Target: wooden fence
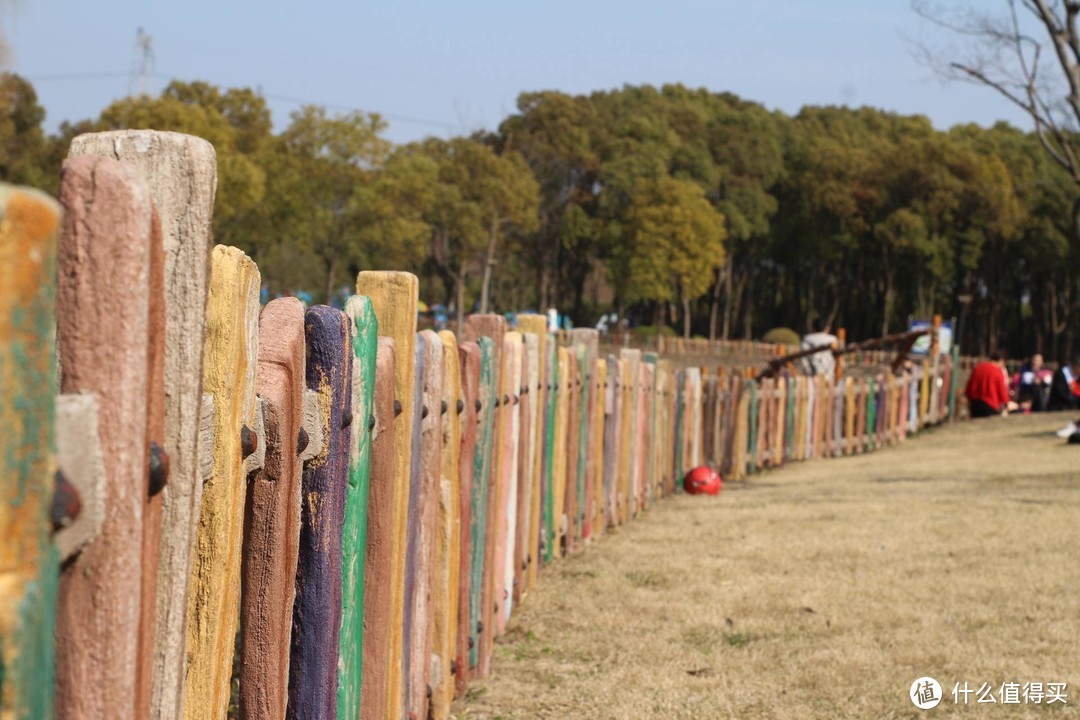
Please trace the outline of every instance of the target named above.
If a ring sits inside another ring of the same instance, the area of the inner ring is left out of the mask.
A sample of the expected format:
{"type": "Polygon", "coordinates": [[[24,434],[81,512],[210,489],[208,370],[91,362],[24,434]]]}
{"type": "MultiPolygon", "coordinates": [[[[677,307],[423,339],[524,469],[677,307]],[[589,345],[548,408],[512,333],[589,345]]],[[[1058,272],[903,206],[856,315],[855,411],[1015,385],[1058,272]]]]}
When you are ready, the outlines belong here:
{"type": "Polygon", "coordinates": [[[473,315],[460,335],[416,331],[418,278],[401,272],[362,272],[345,312],[284,297],[258,307],[259,269],[241,250],[208,243],[215,171],[212,148],[201,140],[171,133],[126,131],[78,137],[64,166],[59,204],[30,190],[0,187],[0,411],[7,430],[0,442],[0,581],[0,718],[189,718],[444,718],[471,680],[489,675],[494,641],[537,582],[541,566],[574,553],[681,488],[682,475],[697,464],[713,463],[731,480],[788,462],[869,452],[953,416],[956,378],[951,357],[904,371],[831,381],[785,374],[759,381],[726,367],[679,367],[656,353],[632,349],[601,355],[596,330],[549,335],[543,315],[522,316],[513,332],[499,315],[473,315]]]}

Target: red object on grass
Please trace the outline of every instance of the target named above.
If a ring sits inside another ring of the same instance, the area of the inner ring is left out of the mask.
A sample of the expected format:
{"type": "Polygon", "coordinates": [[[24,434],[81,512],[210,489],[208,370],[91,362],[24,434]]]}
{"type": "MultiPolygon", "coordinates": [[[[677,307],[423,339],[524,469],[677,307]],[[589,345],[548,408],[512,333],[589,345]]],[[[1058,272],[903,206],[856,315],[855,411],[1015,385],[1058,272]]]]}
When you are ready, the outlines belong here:
{"type": "Polygon", "coordinates": [[[689,471],[684,478],[684,489],[689,494],[704,494],[715,495],[719,494],[722,484],[722,480],[720,474],[715,470],[708,466],[699,466],[689,471]]]}

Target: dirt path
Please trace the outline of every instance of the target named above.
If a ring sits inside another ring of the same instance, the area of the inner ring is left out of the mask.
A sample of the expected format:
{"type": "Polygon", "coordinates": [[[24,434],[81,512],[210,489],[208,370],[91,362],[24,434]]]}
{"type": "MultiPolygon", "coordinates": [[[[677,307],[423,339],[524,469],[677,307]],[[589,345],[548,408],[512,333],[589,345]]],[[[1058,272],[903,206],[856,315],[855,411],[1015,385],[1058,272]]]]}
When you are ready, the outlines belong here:
{"type": "Polygon", "coordinates": [[[967,423],[939,430],[878,454],[795,465],[728,486],[719,498],[679,497],[665,501],[629,525],[589,546],[584,554],[547,568],[496,649],[492,679],[474,684],[455,708],[457,718],[694,718],[898,718],[961,715],[968,717],[1080,717],[1080,447],[1068,446],[1051,433],[1069,418],[1044,415],[967,423]],[[976,688],[1008,682],[1067,682],[1068,706],[1000,705],[953,704],[953,686],[959,682],[976,688]],[[907,697],[912,681],[926,674],[940,681],[946,697],[937,709],[920,712],[907,697]]]}

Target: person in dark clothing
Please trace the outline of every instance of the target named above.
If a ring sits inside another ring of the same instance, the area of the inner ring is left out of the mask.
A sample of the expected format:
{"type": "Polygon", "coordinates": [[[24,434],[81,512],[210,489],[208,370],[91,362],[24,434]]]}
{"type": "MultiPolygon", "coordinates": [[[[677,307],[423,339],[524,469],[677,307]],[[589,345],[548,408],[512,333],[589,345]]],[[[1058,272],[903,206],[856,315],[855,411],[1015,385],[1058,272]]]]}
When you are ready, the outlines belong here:
{"type": "Polygon", "coordinates": [[[1074,392],[1073,387],[1080,369],[1080,359],[1074,359],[1072,363],[1063,363],[1053,375],[1051,383],[1047,409],[1051,411],[1073,410],[1078,407],[1077,397],[1074,392]]]}
{"type": "Polygon", "coordinates": [[[1017,407],[1010,399],[1002,355],[994,353],[990,359],[979,364],[974,368],[965,388],[965,395],[969,403],[969,413],[972,418],[980,418],[1003,415],[1017,407]]]}

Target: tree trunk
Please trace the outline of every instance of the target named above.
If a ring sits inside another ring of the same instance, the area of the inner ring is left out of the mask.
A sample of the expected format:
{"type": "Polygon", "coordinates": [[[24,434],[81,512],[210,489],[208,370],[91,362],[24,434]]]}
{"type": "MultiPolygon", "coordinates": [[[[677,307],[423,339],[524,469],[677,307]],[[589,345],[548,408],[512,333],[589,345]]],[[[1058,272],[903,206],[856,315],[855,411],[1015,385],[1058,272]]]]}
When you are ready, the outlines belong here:
{"type": "Polygon", "coordinates": [[[465,280],[464,274],[459,275],[452,278],[455,286],[456,308],[456,333],[460,336],[464,327],[464,320],[465,312],[464,308],[465,298],[465,280]]]}
{"type": "Polygon", "coordinates": [[[709,340],[716,341],[716,335],[719,303],[720,295],[724,277],[723,268],[718,268],[716,274],[716,278],[710,304],[709,340]]]}
{"type": "Polygon", "coordinates": [[[733,261],[729,258],[725,265],[725,299],[722,338],[727,341],[730,337],[731,321],[731,316],[733,301],[733,261]]]}
{"type": "Polygon", "coordinates": [[[497,235],[497,222],[493,222],[490,228],[489,244],[486,251],[481,292],[480,313],[488,313],[490,287],[492,271],[495,261],[495,254],[497,235]]]}
{"type": "Polygon", "coordinates": [[[332,305],[333,289],[336,275],[337,263],[337,257],[336,254],[328,258],[326,264],[327,275],[326,280],[325,293],[324,297],[327,305],[332,305]]]}
{"type": "Polygon", "coordinates": [[[682,298],[683,312],[683,335],[684,339],[689,339],[691,332],[691,311],[689,298],[684,293],[682,298]]]}

